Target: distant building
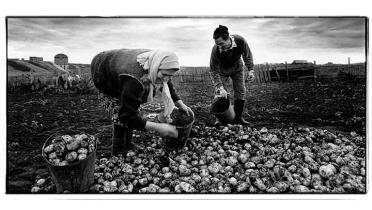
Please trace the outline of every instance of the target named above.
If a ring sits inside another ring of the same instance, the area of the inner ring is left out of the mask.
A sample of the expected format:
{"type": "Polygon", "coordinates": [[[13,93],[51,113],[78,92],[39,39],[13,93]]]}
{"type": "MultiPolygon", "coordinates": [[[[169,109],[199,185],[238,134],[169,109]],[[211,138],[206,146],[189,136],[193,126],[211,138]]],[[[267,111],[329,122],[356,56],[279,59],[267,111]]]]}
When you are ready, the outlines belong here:
{"type": "Polygon", "coordinates": [[[291,63],[294,64],[308,64],[308,61],[306,60],[295,60],[291,63]]]}
{"type": "Polygon", "coordinates": [[[64,69],[67,69],[68,67],[68,59],[67,55],[63,54],[57,54],[57,56],[56,54],[54,58],[54,62],[57,66],[58,65],[64,69]]]}
{"type": "Polygon", "coordinates": [[[43,57],[29,57],[29,60],[35,62],[42,62],[43,61],[43,57]]]}

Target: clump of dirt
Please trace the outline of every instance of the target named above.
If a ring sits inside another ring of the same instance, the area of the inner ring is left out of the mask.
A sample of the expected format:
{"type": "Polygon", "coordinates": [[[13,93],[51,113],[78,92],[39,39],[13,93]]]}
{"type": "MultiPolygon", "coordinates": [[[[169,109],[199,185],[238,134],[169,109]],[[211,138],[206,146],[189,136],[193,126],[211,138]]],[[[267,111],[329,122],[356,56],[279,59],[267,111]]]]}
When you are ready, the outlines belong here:
{"type": "Polygon", "coordinates": [[[186,112],[182,111],[179,109],[174,109],[170,116],[172,120],[171,124],[173,125],[180,126],[184,126],[190,124],[194,119],[193,115],[189,114],[188,116],[186,112]]]}

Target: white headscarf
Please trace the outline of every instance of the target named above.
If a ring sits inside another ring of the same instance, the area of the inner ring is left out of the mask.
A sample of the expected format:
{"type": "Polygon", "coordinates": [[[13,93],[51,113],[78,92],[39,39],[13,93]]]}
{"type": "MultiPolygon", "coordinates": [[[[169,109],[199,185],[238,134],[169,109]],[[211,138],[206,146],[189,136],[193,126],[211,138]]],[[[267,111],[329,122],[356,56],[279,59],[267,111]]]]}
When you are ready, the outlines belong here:
{"type": "Polygon", "coordinates": [[[149,70],[149,78],[152,83],[155,84],[157,78],[158,70],[161,69],[172,69],[176,68],[179,69],[179,61],[177,55],[173,52],[161,50],[155,50],[147,52],[138,55],[137,57],[137,61],[145,70],[149,70]]]}
{"type": "MultiPolygon", "coordinates": [[[[159,69],[180,69],[179,63],[178,56],[173,52],[161,50],[154,50],[147,52],[143,53],[137,56],[137,61],[145,70],[149,70],[148,77],[151,82],[150,89],[147,102],[153,102],[153,94],[158,74],[159,69]]],[[[175,106],[171,98],[169,88],[167,83],[163,83],[162,99],[165,106],[164,115],[168,118],[175,106]]]]}

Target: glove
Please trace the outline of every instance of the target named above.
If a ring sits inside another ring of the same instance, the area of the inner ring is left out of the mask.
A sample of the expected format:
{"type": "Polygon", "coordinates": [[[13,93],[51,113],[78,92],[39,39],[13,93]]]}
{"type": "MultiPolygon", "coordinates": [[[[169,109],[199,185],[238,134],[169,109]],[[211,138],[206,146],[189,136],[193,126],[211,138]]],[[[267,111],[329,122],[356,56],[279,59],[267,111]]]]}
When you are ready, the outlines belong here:
{"type": "Polygon", "coordinates": [[[226,98],[227,98],[227,92],[222,85],[221,87],[216,90],[216,94],[215,98],[221,97],[226,98]]]}
{"type": "Polygon", "coordinates": [[[255,78],[254,74],[254,70],[250,70],[248,74],[248,79],[247,77],[248,81],[252,82],[254,79],[255,78]]]}

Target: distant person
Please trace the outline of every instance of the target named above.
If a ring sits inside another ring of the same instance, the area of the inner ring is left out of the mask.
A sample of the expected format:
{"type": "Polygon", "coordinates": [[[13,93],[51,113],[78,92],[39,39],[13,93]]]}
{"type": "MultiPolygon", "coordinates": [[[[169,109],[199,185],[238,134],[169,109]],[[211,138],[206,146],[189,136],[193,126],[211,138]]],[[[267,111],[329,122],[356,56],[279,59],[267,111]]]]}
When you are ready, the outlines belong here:
{"type": "Polygon", "coordinates": [[[64,86],[65,82],[64,77],[63,75],[59,75],[58,77],[57,86],[58,87],[64,88],[65,84],[64,86]]]}
{"type": "Polygon", "coordinates": [[[80,75],[77,74],[76,77],[76,79],[79,83],[81,80],[81,79],[80,75]]]}
{"type": "Polygon", "coordinates": [[[70,90],[73,86],[74,77],[73,77],[69,74],[68,73],[67,82],[67,86],[70,90]]]}
{"type": "MultiPolygon", "coordinates": [[[[215,97],[223,97],[227,98],[227,93],[226,89],[230,78],[232,79],[234,94],[234,110],[236,114],[235,118],[232,123],[236,124],[252,126],[252,124],[244,120],[242,116],[245,102],[245,93],[246,91],[244,79],[244,68],[242,60],[244,61],[244,64],[248,70],[248,79],[252,82],[254,78],[253,61],[252,54],[246,41],[241,35],[230,35],[227,26],[219,25],[220,26],[214,30],[213,37],[215,44],[212,49],[210,60],[210,72],[215,88],[215,97]]],[[[221,124],[217,120],[215,124],[216,126],[221,124]]]]}
{"type": "Polygon", "coordinates": [[[109,102],[105,106],[114,110],[113,121],[114,125],[113,136],[113,154],[124,153],[131,149],[135,151],[139,147],[131,142],[133,129],[144,131],[157,131],[161,136],[170,137],[178,137],[178,132],[175,126],[165,123],[161,123],[148,121],[140,117],[138,110],[141,104],[148,102],[152,102],[155,95],[155,91],[162,89],[162,98],[165,106],[171,103],[188,114],[192,112],[190,108],[186,106],[176,93],[171,78],[180,68],[179,59],[175,53],[161,50],[131,49],[120,49],[102,52],[94,57],[91,64],[91,73],[94,84],[100,91],[106,95],[104,101],[109,102]],[[116,116],[115,114],[115,107],[118,108],[116,116]]]}

